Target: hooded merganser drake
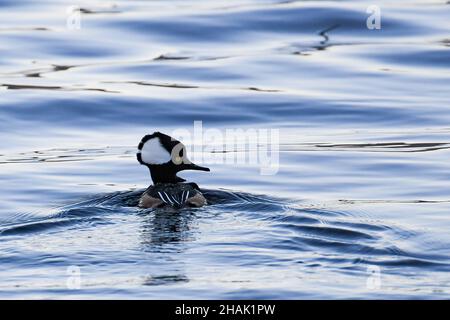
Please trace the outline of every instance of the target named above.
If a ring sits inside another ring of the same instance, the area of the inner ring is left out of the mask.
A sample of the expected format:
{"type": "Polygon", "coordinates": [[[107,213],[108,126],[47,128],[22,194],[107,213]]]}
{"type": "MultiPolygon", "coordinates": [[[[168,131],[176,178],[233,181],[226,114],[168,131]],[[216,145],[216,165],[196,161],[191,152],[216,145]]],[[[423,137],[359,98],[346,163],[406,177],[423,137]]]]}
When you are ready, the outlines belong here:
{"type": "Polygon", "coordinates": [[[187,180],[181,178],[176,175],[179,171],[186,170],[191,170],[210,171],[209,168],[199,166],[191,162],[187,159],[185,146],[179,141],[169,136],[159,132],[154,132],[153,134],[144,136],[138,146],[137,159],[139,163],[148,167],[150,172],[153,183],[142,195],[139,202],[139,207],[144,208],[155,208],[169,206],[176,208],[180,208],[184,206],[196,207],[200,207],[207,204],[206,198],[204,197],[196,183],[182,183],[187,180]]]}

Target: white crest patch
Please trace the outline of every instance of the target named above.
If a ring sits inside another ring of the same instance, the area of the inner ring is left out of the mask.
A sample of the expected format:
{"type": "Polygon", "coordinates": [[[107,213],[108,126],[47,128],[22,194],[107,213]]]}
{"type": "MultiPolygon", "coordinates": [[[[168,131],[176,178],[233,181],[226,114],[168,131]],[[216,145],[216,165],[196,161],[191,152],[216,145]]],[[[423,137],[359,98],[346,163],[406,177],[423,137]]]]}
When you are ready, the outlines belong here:
{"type": "Polygon", "coordinates": [[[144,163],[149,164],[161,164],[169,162],[171,159],[171,155],[161,144],[159,138],[155,137],[147,141],[143,146],[141,151],[141,158],[144,163]]]}

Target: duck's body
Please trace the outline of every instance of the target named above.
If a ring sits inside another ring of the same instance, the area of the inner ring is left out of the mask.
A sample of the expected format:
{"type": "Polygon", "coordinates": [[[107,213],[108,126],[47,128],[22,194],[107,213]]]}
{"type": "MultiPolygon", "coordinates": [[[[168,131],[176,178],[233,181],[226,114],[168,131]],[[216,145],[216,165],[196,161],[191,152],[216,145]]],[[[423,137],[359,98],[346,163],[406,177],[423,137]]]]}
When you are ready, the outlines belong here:
{"type": "Polygon", "coordinates": [[[183,183],[185,180],[177,176],[177,172],[184,170],[190,170],[211,171],[207,168],[193,164],[187,159],[184,145],[179,141],[159,132],[145,136],[141,141],[138,147],[137,160],[143,165],[148,167],[154,184],[149,187],[142,195],[139,202],[139,207],[146,208],[157,208],[165,206],[170,206],[176,208],[180,208],[185,206],[196,207],[200,207],[207,204],[206,199],[201,192],[197,184],[193,183],[183,183]]]}
{"type": "Polygon", "coordinates": [[[200,207],[207,204],[206,198],[204,197],[199,188],[195,183],[159,183],[161,184],[151,185],[142,195],[139,202],[139,207],[144,208],[158,208],[167,206],[171,206],[176,208],[189,207],[200,207]]]}

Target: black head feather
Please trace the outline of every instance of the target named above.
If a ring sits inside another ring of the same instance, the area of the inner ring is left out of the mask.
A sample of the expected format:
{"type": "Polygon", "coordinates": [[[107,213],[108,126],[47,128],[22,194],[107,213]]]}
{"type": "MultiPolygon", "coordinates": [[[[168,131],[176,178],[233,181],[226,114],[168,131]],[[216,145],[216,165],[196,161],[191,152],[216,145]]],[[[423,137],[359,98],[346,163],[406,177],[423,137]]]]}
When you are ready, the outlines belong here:
{"type": "Polygon", "coordinates": [[[184,170],[193,170],[210,171],[209,168],[198,166],[189,161],[186,156],[185,146],[179,141],[167,135],[160,132],[155,132],[152,134],[144,136],[138,146],[137,159],[139,163],[148,167],[150,171],[152,179],[155,184],[160,183],[176,183],[185,181],[185,180],[177,176],[177,172],[184,170]],[[155,150],[145,150],[146,143],[152,143],[151,147],[155,150]],[[152,163],[145,160],[152,159],[152,163]],[[145,156],[142,154],[146,152],[145,156]],[[153,141],[149,140],[157,139],[153,141]]]}

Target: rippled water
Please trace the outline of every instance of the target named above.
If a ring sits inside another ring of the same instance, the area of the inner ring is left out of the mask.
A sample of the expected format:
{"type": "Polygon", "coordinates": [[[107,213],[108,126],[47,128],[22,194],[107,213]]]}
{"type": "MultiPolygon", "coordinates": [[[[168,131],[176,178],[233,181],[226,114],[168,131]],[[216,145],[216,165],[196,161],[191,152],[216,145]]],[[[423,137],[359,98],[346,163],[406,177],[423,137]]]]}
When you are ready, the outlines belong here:
{"type": "Polygon", "coordinates": [[[450,298],[450,266],[450,163],[449,88],[450,78],[450,5],[443,1],[277,1],[105,1],[80,3],[80,30],[70,1],[4,1],[0,1],[0,196],[0,298],[450,298]],[[150,182],[148,172],[135,161],[135,147],[142,135],[157,130],[168,133],[178,128],[192,129],[195,120],[202,120],[204,128],[271,128],[280,130],[280,167],[277,175],[262,176],[257,165],[205,163],[212,173],[186,173],[182,175],[204,187],[210,206],[173,212],[136,209],[137,198],[150,182]],[[366,29],[367,6],[380,5],[382,30],[366,29]]]}

